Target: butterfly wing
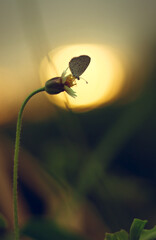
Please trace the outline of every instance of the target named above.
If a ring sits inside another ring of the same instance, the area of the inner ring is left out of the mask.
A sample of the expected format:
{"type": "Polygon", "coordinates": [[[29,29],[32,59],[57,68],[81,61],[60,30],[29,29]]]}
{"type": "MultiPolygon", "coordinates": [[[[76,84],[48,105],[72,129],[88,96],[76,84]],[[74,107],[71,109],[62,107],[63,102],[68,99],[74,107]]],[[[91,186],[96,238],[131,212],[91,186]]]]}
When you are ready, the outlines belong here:
{"type": "Polygon", "coordinates": [[[72,58],[69,63],[69,67],[72,74],[75,78],[79,79],[79,76],[82,75],[83,72],[85,71],[89,64],[91,60],[91,58],[89,56],[85,55],[80,55],[82,56],[72,58]]]}

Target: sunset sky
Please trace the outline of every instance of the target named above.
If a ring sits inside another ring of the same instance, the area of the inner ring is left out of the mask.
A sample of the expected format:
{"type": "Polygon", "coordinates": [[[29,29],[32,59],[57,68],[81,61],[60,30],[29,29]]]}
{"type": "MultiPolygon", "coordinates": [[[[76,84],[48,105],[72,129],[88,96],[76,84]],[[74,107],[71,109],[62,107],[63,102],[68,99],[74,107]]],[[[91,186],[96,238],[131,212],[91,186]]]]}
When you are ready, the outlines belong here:
{"type": "MultiPolygon", "coordinates": [[[[111,49],[111,56],[120,62],[124,76],[123,86],[131,89],[138,82],[131,80],[131,84],[128,79],[129,71],[133,71],[136,67],[140,68],[145,67],[142,71],[143,76],[147,68],[146,59],[142,60],[147,53],[151,43],[153,43],[156,33],[155,15],[156,1],[152,0],[148,1],[144,0],[130,1],[118,0],[120,1],[85,0],[73,1],[69,0],[65,1],[61,0],[55,1],[46,0],[30,1],[19,0],[15,1],[8,0],[0,2],[0,27],[1,31],[0,46],[0,81],[1,85],[0,92],[0,112],[3,123],[13,108],[16,111],[24,98],[28,93],[41,85],[39,73],[40,71],[40,65],[44,57],[50,52],[63,46],[68,47],[75,44],[94,44],[97,48],[100,44],[106,51],[111,49]]],[[[95,78],[94,88],[100,79],[103,79],[103,88],[111,81],[106,78],[104,69],[108,67],[102,64],[108,62],[106,55],[100,60],[101,64],[97,63],[99,68],[103,75],[95,72],[91,74],[95,78]]],[[[113,73],[117,76],[112,82],[121,83],[113,67],[111,67],[113,73]]],[[[54,62],[55,66],[61,66],[59,62],[54,62]]],[[[96,64],[89,67],[95,69],[96,64]]],[[[68,65],[68,60],[65,61],[64,65],[68,65]]],[[[122,87],[120,94],[124,93],[122,87]]],[[[98,91],[94,95],[99,96],[98,91]]],[[[62,62],[65,57],[62,55],[62,62]]],[[[94,63],[94,54],[92,57],[94,63]]],[[[112,84],[112,90],[115,85],[112,84]]]]}

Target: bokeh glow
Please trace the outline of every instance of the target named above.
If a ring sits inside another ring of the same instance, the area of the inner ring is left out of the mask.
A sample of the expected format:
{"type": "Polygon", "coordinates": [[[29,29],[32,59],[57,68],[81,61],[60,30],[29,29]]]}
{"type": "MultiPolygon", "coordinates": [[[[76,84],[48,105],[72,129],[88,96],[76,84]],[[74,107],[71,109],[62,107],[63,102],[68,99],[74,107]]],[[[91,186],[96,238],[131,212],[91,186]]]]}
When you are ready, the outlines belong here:
{"type": "Polygon", "coordinates": [[[89,83],[87,85],[83,79],[77,80],[77,85],[72,88],[77,94],[77,96],[75,99],[70,96],[64,92],[56,95],[48,95],[48,97],[53,103],[58,105],[61,107],[66,107],[67,103],[69,107],[76,111],[76,110],[81,111],[89,110],[113,100],[117,98],[120,94],[122,89],[124,78],[124,73],[122,65],[119,59],[115,54],[112,49],[108,47],[103,45],[85,44],[81,44],[75,45],[64,46],[54,50],[49,53],[43,60],[41,64],[40,73],[41,80],[43,86],[48,79],[58,76],[61,76],[62,72],[66,69],[71,58],[76,57],[80,55],[89,55],[91,58],[91,62],[87,69],[81,76],[89,83]]]}

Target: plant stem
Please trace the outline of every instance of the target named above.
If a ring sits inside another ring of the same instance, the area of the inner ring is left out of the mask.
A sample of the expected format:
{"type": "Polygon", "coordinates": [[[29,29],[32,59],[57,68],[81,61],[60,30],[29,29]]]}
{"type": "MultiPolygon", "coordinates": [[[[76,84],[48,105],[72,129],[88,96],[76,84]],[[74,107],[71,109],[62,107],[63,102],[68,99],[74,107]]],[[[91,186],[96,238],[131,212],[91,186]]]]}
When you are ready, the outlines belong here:
{"type": "Polygon", "coordinates": [[[45,91],[45,86],[34,91],[29,95],[28,96],[24,101],[19,112],[17,121],[16,134],[15,146],[14,159],[13,176],[13,199],[14,217],[14,238],[15,240],[19,240],[19,233],[18,216],[18,203],[17,188],[18,170],[18,157],[19,153],[20,137],[21,130],[22,116],[23,111],[26,104],[32,96],[40,92],[45,91]]]}

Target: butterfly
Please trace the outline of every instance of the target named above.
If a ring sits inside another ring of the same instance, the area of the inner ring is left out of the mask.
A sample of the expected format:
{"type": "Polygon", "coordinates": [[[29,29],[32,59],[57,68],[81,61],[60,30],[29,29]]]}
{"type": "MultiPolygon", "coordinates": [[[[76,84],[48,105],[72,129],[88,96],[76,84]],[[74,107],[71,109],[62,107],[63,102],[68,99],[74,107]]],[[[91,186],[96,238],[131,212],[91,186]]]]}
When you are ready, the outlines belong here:
{"type": "MultiPolygon", "coordinates": [[[[67,75],[67,72],[68,68],[62,73],[61,77],[55,77],[47,81],[45,85],[45,91],[50,94],[57,94],[61,92],[65,91],[71,96],[75,98],[77,96],[75,92],[70,88],[77,84],[75,80],[77,79],[79,80],[81,76],[88,66],[91,60],[91,59],[89,56],[85,55],[80,55],[82,56],[72,58],[69,63],[69,68],[71,72],[72,73],[67,75]]],[[[86,83],[89,83],[86,81],[85,79],[86,83]]]]}
{"type": "Polygon", "coordinates": [[[72,58],[69,63],[69,68],[72,74],[75,78],[79,80],[80,78],[80,77],[87,68],[90,63],[91,59],[89,56],[85,55],[80,55],[82,56],[72,58]]]}

